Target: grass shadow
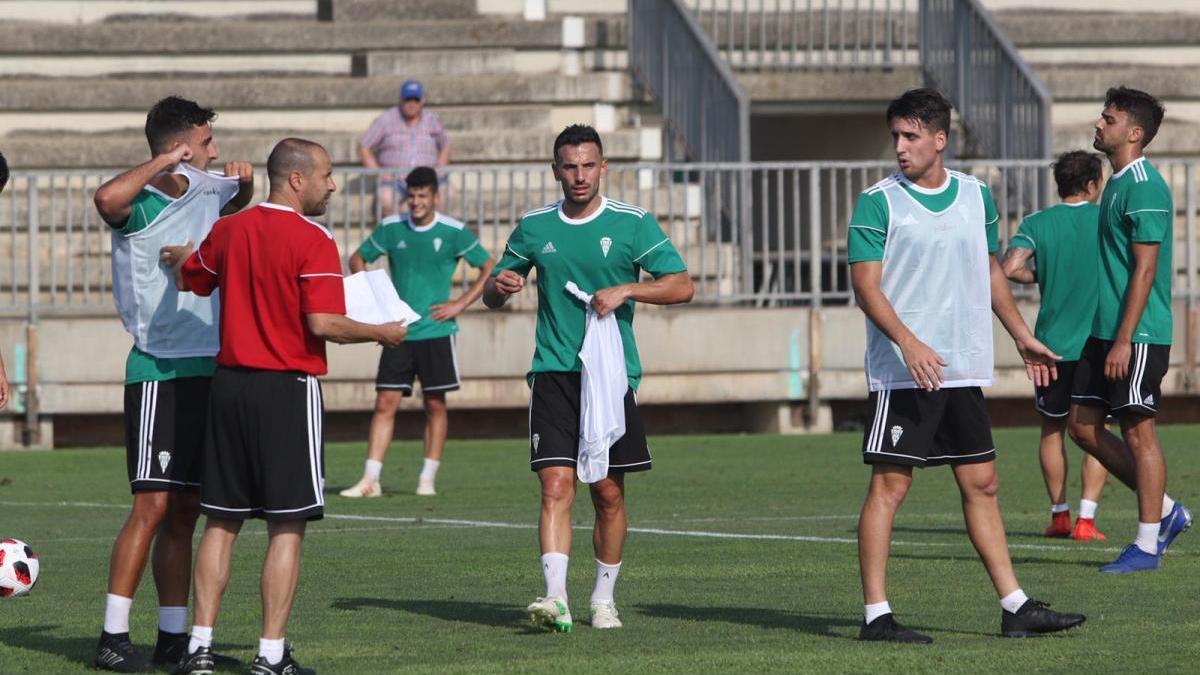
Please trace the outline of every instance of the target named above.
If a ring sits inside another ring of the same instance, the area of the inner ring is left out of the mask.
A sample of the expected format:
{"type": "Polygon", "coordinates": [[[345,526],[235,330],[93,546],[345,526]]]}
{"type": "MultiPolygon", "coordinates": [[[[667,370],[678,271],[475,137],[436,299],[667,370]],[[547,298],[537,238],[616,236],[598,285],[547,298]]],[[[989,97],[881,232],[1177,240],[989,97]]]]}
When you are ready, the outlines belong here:
{"type": "Polygon", "coordinates": [[[335,609],[353,611],[368,609],[386,609],[423,615],[447,621],[464,622],[491,627],[505,627],[517,629],[521,632],[539,632],[526,625],[525,613],[512,605],[451,600],[392,600],[377,598],[358,597],[341,599],[333,602],[331,606],[335,609]]]}
{"type": "Polygon", "coordinates": [[[736,607],[702,607],[666,604],[636,605],[633,610],[647,617],[713,622],[737,623],[761,628],[793,630],[820,636],[845,639],[855,638],[861,621],[849,616],[826,616],[764,608],[736,607]]]}
{"type": "MultiPolygon", "coordinates": [[[[1014,565],[1029,564],[1041,564],[1074,566],[1097,569],[1102,565],[1110,561],[1108,558],[1093,560],[1075,560],[1055,559],[1030,556],[1012,555],[1012,561],[1014,565]]],[[[907,553],[898,553],[893,551],[889,556],[894,559],[960,561],[981,564],[978,556],[974,555],[933,554],[922,555],[907,553]]]]}
{"type": "MultiPolygon", "coordinates": [[[[0,629],[0,643],[12,647],[41,652],[53,656],[62,657],[90,669],[96,653],[97,637],[63,637],[53,634],[62,626],[43,624],[0,629]]],[[[246,665],[237,659],[221,653],[217,659],[217,672],[243,672],[246,665]]],[[[140,652],[148,659],[153,655],[153,643],[138,644],[140,652]]],[[[222,653],[227,649],[238,650],[249,650],[257,648],[247,645],[222,646],[222,653]]],[[[2,664],[0,664],[0,672],[5,672],[2,664]]]]}

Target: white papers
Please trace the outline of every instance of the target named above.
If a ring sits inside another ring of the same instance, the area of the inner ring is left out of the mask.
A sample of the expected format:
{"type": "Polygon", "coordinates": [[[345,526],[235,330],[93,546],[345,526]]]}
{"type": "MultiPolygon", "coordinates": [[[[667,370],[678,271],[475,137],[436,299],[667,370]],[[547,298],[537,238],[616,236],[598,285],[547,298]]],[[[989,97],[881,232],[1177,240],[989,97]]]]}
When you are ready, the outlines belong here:
{"type": "Polygon", "coordinates": [[[401,321],[408,327],[421,318],[407,303],[400,299],[385,269],[359,272],[343,278],[347,317],[359,322],[376,325],[390,322],[401,321]]]}

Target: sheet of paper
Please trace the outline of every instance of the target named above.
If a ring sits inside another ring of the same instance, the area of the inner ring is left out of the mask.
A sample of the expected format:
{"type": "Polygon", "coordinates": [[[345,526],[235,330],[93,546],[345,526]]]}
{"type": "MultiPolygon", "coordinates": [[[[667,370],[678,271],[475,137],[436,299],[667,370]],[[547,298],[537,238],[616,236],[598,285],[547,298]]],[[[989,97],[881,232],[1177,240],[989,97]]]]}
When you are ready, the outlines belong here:
{"type": "Polygon", "coordinates": [[[400,320],[405,326],[411,325],[421,318],[407,303],[400,299],[385,270],[373,270],[356,273],[344,278],[345,299],[348,317],[359,322],[377,325],[400,320]]]}

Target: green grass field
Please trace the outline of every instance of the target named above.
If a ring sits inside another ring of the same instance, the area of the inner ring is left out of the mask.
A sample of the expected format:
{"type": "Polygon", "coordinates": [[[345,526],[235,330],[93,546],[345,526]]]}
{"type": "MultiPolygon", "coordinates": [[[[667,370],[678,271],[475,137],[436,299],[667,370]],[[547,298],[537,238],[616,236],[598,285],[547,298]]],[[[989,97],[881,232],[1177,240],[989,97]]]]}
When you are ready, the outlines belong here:
{"type": "MultiPolygon", "coordinates": [[[[1101,575],[1095,570],[1133,536],[1136,518],[1134,497],[1115,481],[1107,487],[1097,520],[1111,540],[1090,545],[1039,537],[1049,515],[1036,459],[1036,432],[1027,429],[997,431],[1001,498],[1019,579],[1029,594],[1061,609],[1087,613],[1088,625],[1065,635],[1031,640],[1001,640],[997,599],[965,535],[951,472],[945,468],[921,471],[897,522],[889,598],[902,621],[935,637],[930,647],[871,644],[855,641],[862,612],[853,532],[868,474],[859,457],[860,435],[659,437],[651,440],[656,470],[629,478],[628,492],[632,528],[616,596],[626,628],[618,631],[593,631],[585,622],[593,572],[589,501],[580,494],[569,588],[577,626],[568,636],[528,628],[522,608],[543,591],[534,529],[538,492],[523,440],[450,442],[434,499],[412,496],[420,454],[416,443],[397,444],[384,474],[384,499],[347,501],[335,492],[358,478],[364,450],[360,443],[327,447],[327,519],[310,526],[301,583],[288,634],[300,662],[321,672],[618,673],[974,671],[979,672],[1195,672],[1200,618],[1200,533],[1182,535],[1159,571],[1124,577],[1101,575]]],[[[0,601],[0,672],[66,673],[87,670],[101,625],[109,549],[128,507],[122,450],[99,449],[0,454],[0,535],[26,539],[42,557],[40,583],[27,598],[0,601]]],[[[259,638],[258,570],[266,542],[262,524],[248,524],[237,546],[233,577],[215,633],[216,650],[249,665],[259,638]]],[[[1161,432],[1170,468],[1169,491],[1182,502],[1200,507],[1200,428],[1179,426],[1161,432]]],[[[148,572],[134,607],[133,640],[149,654],[156,624],[156,599],[148,572]]],[[[1077,507],[1078,481],[1073,479],[1070,500],[1077,507]]]]}

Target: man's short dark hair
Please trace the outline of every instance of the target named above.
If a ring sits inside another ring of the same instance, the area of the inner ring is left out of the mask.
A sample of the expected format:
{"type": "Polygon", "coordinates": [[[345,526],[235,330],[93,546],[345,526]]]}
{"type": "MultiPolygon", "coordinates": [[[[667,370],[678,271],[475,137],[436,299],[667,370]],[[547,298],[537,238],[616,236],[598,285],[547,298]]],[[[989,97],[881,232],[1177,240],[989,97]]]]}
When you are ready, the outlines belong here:
{"type": "Polygon", "coordinates": [[[891,101],[886,112],[886,118],[889,125],[896,119],[903,119],[917,122],[924,128],[932,132],[942,131],[948,134],[950,130],[952,104],[941,92],[931,88],[918,88],[906,91],[899,97],[891,101]]]}
{"type": "Polygon", "coordinates": [[[1098,184],[1102,177],[1102,162],[1099,155],[1081,150],[1075,150],[1062,153],[1052,165],[1053,171],[1058,193],[1060,198],[1065,198],[1086,193],[1088,183],[1094,181],[1098,184]]]}
{"type": "Polygon", "coordinates": [[[438,176],[436,170],[427,166],[422,166],[414,168],[406,177],[405,182],[406,186],[409,191],[419,188],[428,187],[436,194],[438,190],[438,176]]]}
{"type": "Polygon", "coordinates": [[[7,162],[3,154],[0,152],[0,192],[2,192],[7,184],[10,175],[7,162]]]}
{"type": "Polygon", "coordinates": [[[1126,113],[1136,125],[1141,127],[1144,131],[1142,144],[1143,148],[1149,145],[1157,133],[1165,113],[1165,108],[1159,100],[1148,93],[1135,89],[1119,86],[1106,91],[1105,106],[1126,113]]]}
{"type": "Polygon", "coordinates": [[[157,102],[146,115],[145,133],[152,152],[157,155],[166,151],[167,145],[171,140],[195,127],[212,123],[217,116],[213,109],[200,107],[196,102],[176,96],[169,96],[157,102]]]}
{"type": "Polygon", "coordinates": [[[559,162],[558,151],[563,146],[577,146],[588,143],[594,143],[603,157],[603,146],[598,132],[592,126],[581,124],[575,124],[567,127],[557,136],[553,148],[554,162],[559,162]]]}
{"type": "Polygon", "coordinates": [[[310,174],[315,168],[315,150],[324,148],[317,143],[303,139],[291,137],[279,141],[273,149],[268,158],[267,167],[268,176],[272,191],[282,187],[287,181],[292,171],[298,171],[306,175],[310,174]]]}

